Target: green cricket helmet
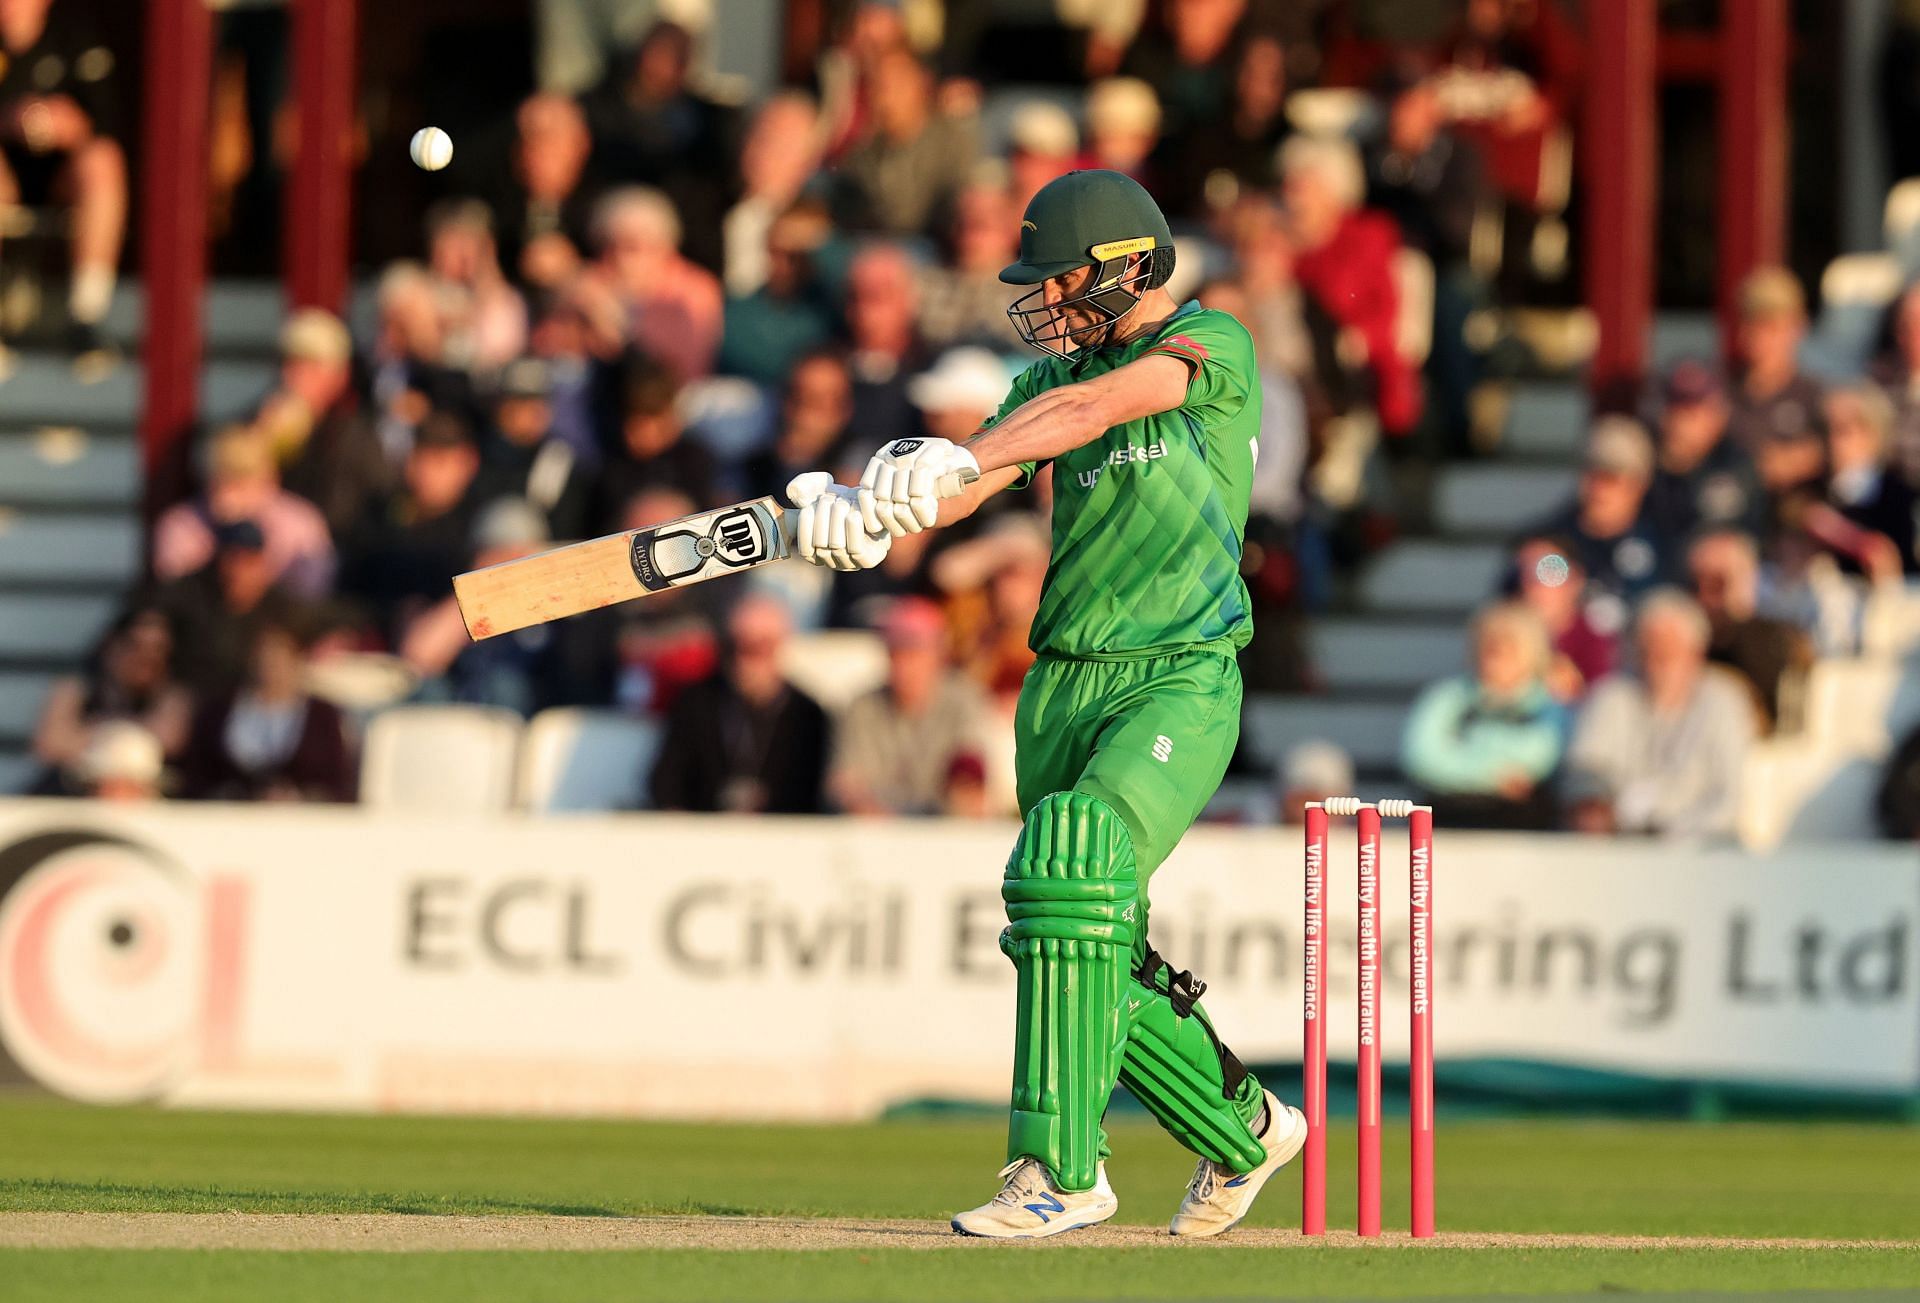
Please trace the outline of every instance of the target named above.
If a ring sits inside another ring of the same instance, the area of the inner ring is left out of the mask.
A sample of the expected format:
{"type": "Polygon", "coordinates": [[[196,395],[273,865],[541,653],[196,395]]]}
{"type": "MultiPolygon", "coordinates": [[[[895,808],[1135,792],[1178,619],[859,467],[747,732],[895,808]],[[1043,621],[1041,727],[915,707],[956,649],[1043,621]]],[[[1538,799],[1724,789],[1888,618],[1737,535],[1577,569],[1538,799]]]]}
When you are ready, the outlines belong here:
{"type": "Polygon", "coordinates": [[[1093,169],[1068,172],[1045,185],[1028,204],[1021,224],[1019,260],[999,272],[1002,283],[1038,286],[1007,309],[1014,326],[1029,344],[1063,358],[1091,345],[1138,304],[1142,293],[1165,285],[1174,268],[1173,238],[1166,219],[1149,193],[1135,180],[1117,171],[1093,169]],[[1043,282],[1084,266],[1096,268],[1083,293],[1048,305],[1043,282]],[[1061,309],[1084,306],[1098,319],[1091,324],[1070,329],[1061,309]]]}

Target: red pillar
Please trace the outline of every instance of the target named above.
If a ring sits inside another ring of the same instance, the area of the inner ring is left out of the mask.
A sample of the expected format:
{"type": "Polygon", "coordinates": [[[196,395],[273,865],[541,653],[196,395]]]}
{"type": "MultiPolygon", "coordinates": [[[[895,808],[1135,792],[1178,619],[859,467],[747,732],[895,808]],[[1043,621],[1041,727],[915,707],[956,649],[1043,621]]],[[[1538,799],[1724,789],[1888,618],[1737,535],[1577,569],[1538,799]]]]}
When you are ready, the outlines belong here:
{"type": "Polygon", "coordinates": [[[211,16],[204,0],[149,0],[138,215],[140,266],[147,299],[142,348],[144,391],[140,430],[149,520],[183,492],[187,467],[186,444],[198,414],[198,393],[203,347],[202,295],[206,265],[206,218],[212,46],[211,16]]]}
{"type": "Polygon", "coordinates": [[[1744,0],[1723,5],[1718,88],[1718,149],[1717,205],[1721,217],[1716,300],[1724,347],[1731,351],[1737,325],[1737,294],[1740,281],[1756,267],[1784,262],[1787,209],[1786,177],[1788,12],[1786,0],[1744,0]]]}
{"type": "Polygon", "coordinates": [[[337,312],[344,310],[349,277],[350,213],[357,61],[357,17],[355,0],[291,0],[297,143],[291,180],[286,192],[284,278],[290,307],[318,306],[337,312]]]}
{"type": "Polygon", "coordinates": [[[1599,338],[1590,379],[1597,403],[1607,407],[1629,401],[1644,374],[1653,301],[1657,143],[1655,86],[1656,0],[1609,0],[1586,6],[1588,55],[1581,150],[1585,195],[1585,297],[1598,319],[1599,338]]]}

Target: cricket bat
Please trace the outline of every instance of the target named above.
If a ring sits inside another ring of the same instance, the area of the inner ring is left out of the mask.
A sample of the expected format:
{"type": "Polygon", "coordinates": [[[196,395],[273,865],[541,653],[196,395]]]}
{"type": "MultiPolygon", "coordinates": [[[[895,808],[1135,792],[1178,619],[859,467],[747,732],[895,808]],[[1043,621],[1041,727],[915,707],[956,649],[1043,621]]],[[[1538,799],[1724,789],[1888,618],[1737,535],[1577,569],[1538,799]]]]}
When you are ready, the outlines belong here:
{"type": "MultiPolygon", "coordinates": [[[[583,541],[454,576],[456,600],[471,638],[477,641],[644,596],[758,568],[793,555],[797,512],[770,495],[640,529],[583,541]]],[[[943,475],[938,487],[941,498],[956,497],[977,477],[969,470],[943,475]]]]}

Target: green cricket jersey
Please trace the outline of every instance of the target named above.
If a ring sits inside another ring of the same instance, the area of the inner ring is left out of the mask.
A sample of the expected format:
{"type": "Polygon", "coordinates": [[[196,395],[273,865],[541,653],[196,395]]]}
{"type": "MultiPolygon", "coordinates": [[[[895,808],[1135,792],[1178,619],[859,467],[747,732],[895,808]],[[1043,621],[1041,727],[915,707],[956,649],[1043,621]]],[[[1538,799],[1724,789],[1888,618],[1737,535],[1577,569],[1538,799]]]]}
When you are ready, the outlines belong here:
{"type": "MultiPolygon", "coordinates": [[[[1095,377],[1150,353],[1166,353],[1193,367],[1186,400],[1179,408],[1121,425],[1053,461],[1052,559],[1029,640],[1040,655],[1088,659],[1132,659],[1224,640],[1244,647],[1252,635],[1250,604],[1240,567],[1261,413],[1261,392],[1251,338],[1234,316],[1188,302],[1152,332],[1117,348],[1098,348],[1070,360],[1048,357],[1019,375],[994,422],[1040,392],[1095,377]]],[[[1026,485],[1035,468],[1028,465],[1015,487],[1026,485]]]]}

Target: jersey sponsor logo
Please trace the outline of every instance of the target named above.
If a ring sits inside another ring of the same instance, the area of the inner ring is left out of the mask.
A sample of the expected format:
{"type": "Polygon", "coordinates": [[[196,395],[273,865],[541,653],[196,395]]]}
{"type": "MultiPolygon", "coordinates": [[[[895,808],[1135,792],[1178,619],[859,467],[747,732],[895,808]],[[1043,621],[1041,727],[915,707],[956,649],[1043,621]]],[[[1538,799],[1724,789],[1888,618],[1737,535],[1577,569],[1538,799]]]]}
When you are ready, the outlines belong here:
{"type": "Polygon", "coordinates": [[[1157,735],[1152,751],[1155,759],[1164,764],[1169,761],[1173,745],[1172,739],[1166,735],[1157,735]]]}
{"type": "Polygon", "coordinates": [[[1157,347],[1168,348],[1176,348],[1192,354],[1204,361],[1211,357],[1206,347],[1183,334],[1164,339],[1157,347]]]}
{"type": "Polygon", "coordinates": [[[1162,459],[1168,455],[1168,446],[1165,439],[1159,439],[1143,447],[1131,443],[1111,450],[1103,463],[1093,469],[1079,472],[1077,481],[1084,487],[1091,488],[1096,484],[1101,474],[1107,467],[1162,459]]]}

